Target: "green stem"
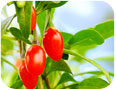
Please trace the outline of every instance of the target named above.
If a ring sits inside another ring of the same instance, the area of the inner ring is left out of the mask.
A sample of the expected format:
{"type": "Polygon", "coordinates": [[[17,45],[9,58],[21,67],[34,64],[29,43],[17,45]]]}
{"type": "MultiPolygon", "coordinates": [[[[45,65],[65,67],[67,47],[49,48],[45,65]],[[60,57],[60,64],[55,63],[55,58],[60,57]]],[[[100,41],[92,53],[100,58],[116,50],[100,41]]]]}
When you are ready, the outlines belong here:
{"type": "Polygon", "coordinates": [[[12,40],[16,40],[16,38],[12,36],[4,35],[1,37],[7,38],[12,40]]]}
{"type": "Polygon", "coordinates": [[[83,56],[78,53],[76,53],[72,51],[65,49],[62,51],[67,54],[71,54],[72,55],[77,56],[83,59],[97,67],[97,68],[103,72],[109,82],[110,85],[111,83],[111,79],[109,73],[102,67],[94,61],[83,56]]]}
{"type": "Polygon", "coordinates": [[[46,11],[47,15],[47,24],[45,29],[48,30],[46,29],[50,27],[54,28],[54,26],[52,22],[51,13],[51,9],[49,9],[46,11]]]}
{"type": "Polygon", "coordinates": [[[7,3],[8,6],[14,3],[14,1],[12,1],[10,2],[7,3]]]}
{"type": "MultiPolygon", "coordinates": [[[[84,72],[76,74],[73,75],[73,78],[75,76],[87,74],[92,74],[99,75],[103,75],[103,72],[99,71],[91,71],[87,72],[84,72]]],[[[109,75],[113,77],[114,77],[114,73],[110,72],[109,71],[109,75]]]]}
{"type": "Polygon", "coordinates": [[[37,33],[36,29],[34,29],[33,32],[33,38],[34,36],[33,40],[33,44],[37,44],[40,45],[37,33]]]}
{"type": "Polygon", "coordinates": [[[45,70],[45,77],[44,75],[42,75],[43,81],[44,79],[47,87],[47,89],[51,89],[48,76],[46,76],[47,73],[47,70],[45,70]]]}
{"type": "Polygon", "coordinates": [[[43,89],[43,85],[42,76],[40,74],[39,78],[39,82],[38,89],[43,89]]]}
{"type": "Polygon", "coordinates": [[[14,65],[2,57],[1,56],[1,61],[3,61],[10,65],[17,71],[19,70],[14,66],[16,65],[14,65]]]}

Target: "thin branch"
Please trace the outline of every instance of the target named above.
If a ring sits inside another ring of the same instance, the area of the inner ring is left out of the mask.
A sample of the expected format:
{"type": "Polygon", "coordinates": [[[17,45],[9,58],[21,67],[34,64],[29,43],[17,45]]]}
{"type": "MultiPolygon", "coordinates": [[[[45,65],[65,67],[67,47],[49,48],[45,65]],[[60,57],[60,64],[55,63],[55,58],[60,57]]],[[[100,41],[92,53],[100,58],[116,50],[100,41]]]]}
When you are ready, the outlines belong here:
{"type": "Polygon", "coordinates": [[[109,72],[108,72],[102,67],[97,63],[94,61],[83,56],[78,53],[76,53],[72,51],[66,49],[62,50],[65,52],[63,53],[69,54],[80,57],[81,58],[92,64],[97,67],[97,68],[103,72],[109,82],[110,85],[111,83],[111,78],[109,74],[109,72]]]}
{"type": "Polygon", "coordinates": [[[43,89],[44,88],[43,85],[42,76],[40,74],[39,78],[39,82],[38,89],[43,89]]]}
{"type": "MultiPolygon", "coordinates": [[[[49,80],[48,75],[46,78],[43,74],[42,77],[45,81],[47,88],[48,89],[50,89],[49,80]]],[[[45,73],[46,75],[46,70],[45,73]]]]}
{"type": "Polygon", "coordinates": [[[14,65],[7,60],[2,57],[1,56],[1,61],[3,61],[10,65],[17,71],[18,71],[18,70],[15,65],[14,65]]]}

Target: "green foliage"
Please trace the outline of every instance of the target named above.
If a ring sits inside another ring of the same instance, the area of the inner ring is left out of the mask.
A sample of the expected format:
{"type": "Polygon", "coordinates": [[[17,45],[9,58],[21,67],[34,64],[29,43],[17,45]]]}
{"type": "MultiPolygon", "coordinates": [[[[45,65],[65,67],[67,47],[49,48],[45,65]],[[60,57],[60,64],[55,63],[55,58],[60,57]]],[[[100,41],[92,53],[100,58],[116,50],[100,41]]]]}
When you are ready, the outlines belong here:
{"type": "MultiPolygon", "coordinates": [[[[100,76],[98,75],[103,75],[103,72],[99,71],[88,71],[90,72],[86,72],[80,73],[76,75],[73,76],[75,76],[87,74],[92,74],[96,75],[100,76]]],[[[113,76],[114,78],[114,73],[109,72],[110,76],[113,76]]]]}
{"type": "Polygon", "coordinates": [[[31,44],[31,42],[23,36],[22,32],[20,32],[22,31],[16,28],[12,27],[9,29],[12,34],[13,35],[19,40],[21,40],[29,44],[31,44]]]}
{"type": "Polygon", "coordinates": [[[70,45],[86,45],[95,44],[99,45],[103,43],[104,41],[103,37],[96,31],[91,29],[86,29],[88,30],[83,30],[79,32],[76,33],[69,42],[70,45]]]}
{"type": "Polygon", "coordinates": [[[6,7],[5,5],[2,9],[2,11],[1,11],[4,16],[7,17],[8,17],[8,15],[6,11],[6,7]]]}
{"type": "MultiPolygon", "coordinates": [[[[48,4],[46,8],[48,9],[53,8],[59,7],[65,4],[67,1],[50,1],[48,2],[47,0],[47,4],[48,4]]],[[[45,3],[46,3],[46,2],[45,1],[45,3]]]]}
{"type": "Polygon", "coordinates": [[[36,7],[37,14],[39,14],[44,11],[44,10],[51,9],[51,8],[55,8],[64,5],[67,1],[40,1],[38,2],[36,1],[37,4],[36,5],[37,7],[36,7]],[[38,5],[38,6],[37,6],[38,5]]]}
{"type": "Polygon", "coordinates": [[[58,85],[69,81],[76,82],[75,78],[74,80],[73,77],[68,73],[63,73],[57,85],[58,87],[58,85]]]}
{"type": "Polygon", "coordinates": [[[12,15],[14,16],[11,16],[7,18],[3,21],[1,23],[1,34],[3,34],[10,24],[16,15],[12,15]]]}
{"type": "Polygon", "coordinates": [[[50,69],[48,73],[48,74],[53,71],[64,71],[70,73],[72,73],[70,68],[67,63],[63,60],[59,60],[61,61],[56,61],[58,62],[54,61],[52,63],[50,69]]]}
{"type": "MultiPolygon", "coordinates": [[[[47,25],[48,19],[46,11],[44,11],[38,15],[37,16],[37,24],[40,30],[41,37],[43,37],[43,35],[47,25]]],[[[53,16],[55,9],[51,9],[51,14],[50,12],[52,19],[53,17],[53,16]]]]}
{"type": "Polygon", "coordinates": [[[7,38],[8,39],[4,38],[1,38],[1,46],[2,50],[1,48],[1,53],[4,54],[8,51],[11,51],[14,47],[14,43],[11,41],[13,40],[11,40],[7,38]]]}
{"type": "Polygon", "coordinates": [[[81,83],[80,81],[79,88],[80,89],[99,89],[107,87],[109,84],[105,81],[103,79],[97,78],[86,78],[88,79],[84,79],[81,83]]]}
{"type": "Polygon", "coordinates": [[[43,37],[44,32],[45,28],[46,20],[46,11],[42,12],[41,14],[37,15],[37,24],[40,30],[41,37],[43,37]]]}
{"type": "Polygon", "coordinates": [[[95,26],[95,30],[97,31],[106,39],[114,35],[114,20],[109,20],[111,21],[107,21],[103,23],[99,24],[95,26]]]}
{"type": "Polygon", "coordinates": [[[32,5],[32,1],[26,1],[26,5],[22,8],[18,8],[15,4],[16,10],[16,12],[17,20],[19,24],[21,31],[23,35],[26,39],[28,38],[31,30],[31,19],[32,5]]]}
{"type": "Polygon", "coordinates": [[[103,56],[105,57],[100,57],[93,59],[96,60],[102,60],[109,61],[113,61],[114,60],[114,56],[103,56]]]}
{"type": "Polygon", "coordinates": [[[21,80],[17,80],[13,85],[12,84],[10,88],[16,89],[20,89],[23,85],[22,81],[21,80]]]}
{"type": "Polygon", "coordinates": [[[18,78],[18,72],[13,72],[12,77],[11,75],[10,85],[8,86],[12,86],[18,78]]]}
{"type": "Polygon", "coordinates": [[[19,8],[23,8],[25,6],[26,2],[27,1],[16,1],[17,7],[19,8]]]}
{"type": "Polygon", "coordinates": [[[64,41],[64,45],[65,43],[69,43],[67,42],[74,36],[72,34],[64,32],[60,32],[63,37],[64,41]]]}
{"type": "Polygon", "coordinates": [[[80,82],[76,82],[76,83],[71,84],[67,86],[65,86],[61,89],[68,89],[66,88],[71,89],[78,89],[79,83],[80,82]]]}

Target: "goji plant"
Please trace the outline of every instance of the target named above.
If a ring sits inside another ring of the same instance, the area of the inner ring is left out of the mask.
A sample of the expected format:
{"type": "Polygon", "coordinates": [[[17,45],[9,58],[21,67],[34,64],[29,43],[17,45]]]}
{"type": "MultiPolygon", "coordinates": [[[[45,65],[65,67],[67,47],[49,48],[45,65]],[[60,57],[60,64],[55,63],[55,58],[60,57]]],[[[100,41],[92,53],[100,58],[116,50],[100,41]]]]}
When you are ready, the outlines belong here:
{"type": "Polygon", "coordinates": [[[68,2],[66,1],[12,1],[6,4],[9,6],[13,4],[15,8],[16,14],[12,15],[13,16],[7,17],[4,10],[4,16],[5,14],[7,18],[1,22],[1,62],[2,72],[1,76],[4,82],[6,77],[4,79],[5,74],[4,67],[4,63],[11,65],[14,69],[9,82],[7,84],[10,88],[14,88],[16,89],[20,88],[25,89],[23,88],[32,89],[78,89],[97,89],[104,88],[109,85],[111,84],[111,77],[115,77],[113,73],[109,72],[98,64],[97,62],[86,57],[85,58],[85,53],[89,50],[103,44],[105,40],[106,39],[113,36],[114,34],[114,20],[110,20],[96,25],[93,27],[88,28],[80,31],[75,34],[71,34],[57,29],[52,21],[54,15],[55,9],[56,8],[62,6],[68,2]],[[81,65],[86,62],[87,62],[93,65],[97,68],[98,68],[98,71],[92,71],[80,73],[76,73],[72,72],[70,65],[68,62],[75,59],[81,65]],[[16,53],[17,53],[21,56],[16,57],[16,64],[12,64],[9,60],[7,60],[6,56],[12,56],[16,53]],[[86,74],[89,74],[94,75],[88,78],[84,78],[81,82],[77,80],[73,77],[81,75],[81,76],[86,74]],[[13,18],[17,18],[17,22],[18,26],[12,25],[13,18]],[[101,76],[105,76],[107,78],[105,79],[101,78],[101,76]],[[36,33],[40,31],[40,34],[36,33]],[[39,27],[39,29],[36,28],[39,27]],[[73,57],[73,59],[70,58],[73,57]]]}

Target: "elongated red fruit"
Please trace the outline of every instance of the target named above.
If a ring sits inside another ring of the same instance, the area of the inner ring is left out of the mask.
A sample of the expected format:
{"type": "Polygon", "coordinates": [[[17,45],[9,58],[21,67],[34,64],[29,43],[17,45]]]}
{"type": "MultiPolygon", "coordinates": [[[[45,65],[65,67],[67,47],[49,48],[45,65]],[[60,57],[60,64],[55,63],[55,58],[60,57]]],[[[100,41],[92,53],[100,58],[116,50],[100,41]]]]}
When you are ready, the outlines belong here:
{"type": "Polygon", "coordinates": [[[27,51],[25,57],[25,64],[28,71],[32,74],[37,76],[41,74],[42,74],[42,73],[44,70],[46,63],[46,56],[44,51],[43,48],[42,48],[38,45],[32,45],[27,51]]]}
{"type": "Polygon", "coordinates": [[[38,80],[38,76],[35,76],[28,72],[25,66],[25,65],[24,61],[23,61],[20,66],[19,69],[19,75],[25,87],[29,89],[34,89],[36,87],[38,80]]]}
{"type": "Polygon", "coordinates": [[[31,31],[33,31],[35,29],[36,25],[36,11],[34,7],[32,7],[32,11],[31,22],[31,31]]]}
{"type": "Polygon", "coordinates": [[[62,57],[63,53],[63,38],[61,34],[58,30],[51,28],[49,28],[45,33],[43,39],[43,45],[45,50],[49,57],[55,61],[59,61],[62,57]]]}

